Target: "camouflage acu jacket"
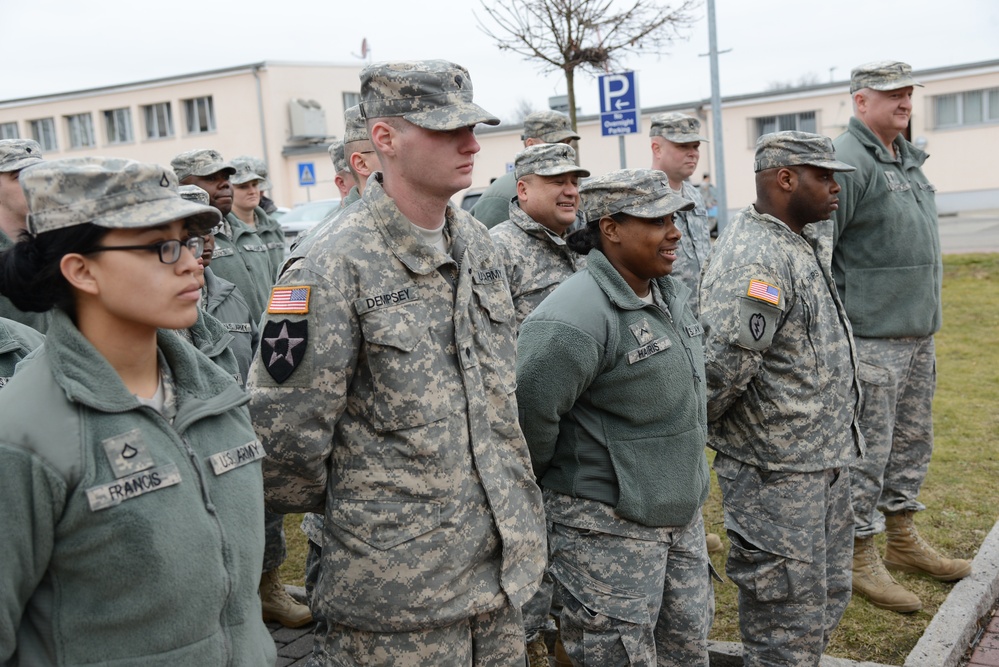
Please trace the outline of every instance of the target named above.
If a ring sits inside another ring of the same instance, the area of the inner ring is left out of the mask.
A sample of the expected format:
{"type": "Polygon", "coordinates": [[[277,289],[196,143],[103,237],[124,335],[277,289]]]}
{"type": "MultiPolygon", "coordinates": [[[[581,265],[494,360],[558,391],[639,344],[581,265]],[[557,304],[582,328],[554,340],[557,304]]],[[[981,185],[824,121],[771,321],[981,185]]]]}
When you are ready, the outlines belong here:
{"type": "Polygon", "coordinates": [[[544,226],[534,221],[513,202],[509,208],[511,218],[490,229],[490,234],[500,254],[513,300],[518,328],[529,314],[563,281],[585,265],[587,258],[570,250],[563,239],[544,226]]]}
{"type": "Polygon", "coordinates": [[[717,243],[704,272],[701,290],[701,321],[705,331],[705,352],[708,392],[709,446],[740,461],[768,470],[807,472],[848,465],[863,448],[856,420],[860,397],[857,376],[857,360],[851,329],[831,276],[832,222],[808,224],[800,236],[774,217],[758,213],[752,205],[741,211],[717,243]]]}
{"type": "Polygon", "coordinates": [[[699,318],[699,294],[698,290],[701,271],[711,252],[711,243],[707,212],[698,190],[688,182],[683,181],[681,191],[682,198],[695,202],[695,209],[688,211],[679,211],[674,214],[675,223],[682,235],[678,250],[678,255],[670,275],[684,283],[691,291],[689,303],[695,316],[699,318]]]}
{"type": "Polygon", "coordinates": [[[278,512],[324,511],[325,526],[322,568],[337,575],[321,578],[316,594],[321,614],[334,621],[368,631],[403,631],[447,624],[509,604],[522,605],[535,592],[545,561],[543,510],[516,412],[514,313],[502,266],[485,229],[456,207],[447,207],[446,229],[454,259],[421,242],[377,180],[370,181],[361,200],[319,232],[304,256],[294,256],[274,288],[263,322],[260,353],[251,370],[252,415],[265,449],[265,492],[270,508],[278,512]]]}

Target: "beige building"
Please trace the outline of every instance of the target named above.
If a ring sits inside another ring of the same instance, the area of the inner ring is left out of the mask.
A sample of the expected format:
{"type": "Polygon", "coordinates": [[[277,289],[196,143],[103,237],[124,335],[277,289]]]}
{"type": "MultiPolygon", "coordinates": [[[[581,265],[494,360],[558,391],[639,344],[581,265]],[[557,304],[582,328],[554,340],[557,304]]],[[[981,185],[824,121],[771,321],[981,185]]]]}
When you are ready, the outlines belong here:
{"type": "MultiPolygon", "coordinates": [[[[164,163],[185,149],[213,147],[229,158],[246,153],[265,158],[269,164],[273,198],[283,206],[337,196],[327,149],[330,140],[343,134],[343,109],[359,102],[359,65],[265,62],[116,86],[0,102],[0,138],[33,137],[41,143],[46,156],[111,155],[164,163]],[[316,185],[310,188],[299,187],[300,165],[310,165],[316,185]]],[[[999,181],[993,165],[999,152],[999,60],[915,72],[925,87],[916,89],[909,137],[931,155],[924,169],[937,189],[940,212],[999,207],[999,181]]],[[[734,211],[754,201],[753,156],[756,139],[763,133],[791,128],[836,136],[843,131],[852,112],[847,80],[827,84],[723,98],[724,157],[729,210],[734,211]]],[[[512,167],[514,156],[522,147],[520,126],[503,125],[495,127],[479,126],[478,136],[482,149],[476,159],[473,187],[480,188],[512,167]]],[[[580,163],[597,176],[622,166],[618,137],[601,137],[599,116],[584,116],[578,122],[580,163]]],[[[707,137],[712,135],[710,102],[703,100],[643,109],[639,133],[624,136],[625,167],[650,167],[649,117],[657,112],[679,110],[701,117],[707,137]]],[[[712,144],[704,144],[695,184],[705,171],[714,174],[712,144]]],[[[656,85],[649,77],[638,82],[645,87],[656,85]]]]}
{"type": "MultiPolygon", "coordinates": [[[[915,88],[909,138],[931,155],[923,169],[937,188],[940,212],[999,207],[999,173],[994,169],[999,151],[999,60],[914,72],[915,78],[925,86],[915,88]]],[[[732,97],[722,99],[725,170],[729,210],[733,212],[755,200],[753,165],[756,139],[764,133],[792,129],[815,132],[835,137],[843,132],[853,112],[848,80],[826,84],[732,97]]],[[[483,150],[477,158],[474,187],[485,187],[493,177],[512,167],[513,157],[522,147],[520,127],[484,128],[479,135],[483,150]]],[[[710,99],[644,109],[638,134],[625,135],[626,168],[648,168],[651,164],[649,121],[651,115],[666,111],[680,111],[701,117],[704,136],[713,136],[710,99]]],[[[602,137],[599,116],[585,116],[578,121],[580,163],[596,176],[622,167],[618,137],[602,137]]],[[[713,147],[711,143],[701,145],[701,161],[692,181],[699,184],[703,172],[712,173],[714,183],[718,181],[713,168],[713,147]]],[[[654,84],[644,79],[639,84],[646,87],[654,84]]]]}
{"type": "Polygon", "coordinates": [[[33,138],[39,141],[47,158],[82,156],[118,156],[167,165],[175,155],[194,148],[215,148],[227,159],[246,154],[266,159],[274,188],[270,194],[281,206],[339,196],[333,183],[333,168],[326,149],[331,138],[342,136],[344,108],[359,103],[359,65],[264,62],[248,65],[115,86],[0,102],[0,138],[33,138]],[[310,164],[316,186],[307,189],[299,187],[299,163],[310,164]]]}

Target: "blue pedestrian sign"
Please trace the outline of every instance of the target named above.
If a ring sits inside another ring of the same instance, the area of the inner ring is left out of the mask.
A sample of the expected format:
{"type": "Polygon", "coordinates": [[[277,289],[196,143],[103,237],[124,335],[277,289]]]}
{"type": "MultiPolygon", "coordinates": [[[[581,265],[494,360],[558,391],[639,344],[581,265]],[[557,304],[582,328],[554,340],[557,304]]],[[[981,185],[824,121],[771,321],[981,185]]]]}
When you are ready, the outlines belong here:
{"type": "Polygon", "coordinates": [[[298,177],[299,185],[303,187],[316,185],[316,180],[314,163],[310,162],[302,162],[298,164],[298,177]]]}
{"type": "Polygon", "coordinates": [[[635,133],[639,132],[639,111],[637,95],[637,90],[634,72],[624,72],[620,73],[602,75],[598,77],[598,83],[600,98],[601,132],[602,136],[611,136],[635,133]]]}

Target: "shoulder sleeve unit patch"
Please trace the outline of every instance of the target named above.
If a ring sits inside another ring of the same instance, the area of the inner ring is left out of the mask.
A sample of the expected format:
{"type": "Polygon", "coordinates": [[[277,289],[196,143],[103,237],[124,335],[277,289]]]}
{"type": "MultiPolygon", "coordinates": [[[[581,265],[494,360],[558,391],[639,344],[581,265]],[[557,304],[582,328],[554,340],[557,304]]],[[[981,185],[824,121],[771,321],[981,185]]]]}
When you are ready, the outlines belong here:
{"type": "Polygon", "coordinates": [[[308,314],[311,291],[311,286],[282,286],[273,286],[268,304],[267,313],[272,314],[308,314]]]}
{"type": "Polygon", "coordinates": [[[747,291],[747,296],[778,306],[780,302],[780,288],[766,282],[755,279],[751,279],[747,291]]]}

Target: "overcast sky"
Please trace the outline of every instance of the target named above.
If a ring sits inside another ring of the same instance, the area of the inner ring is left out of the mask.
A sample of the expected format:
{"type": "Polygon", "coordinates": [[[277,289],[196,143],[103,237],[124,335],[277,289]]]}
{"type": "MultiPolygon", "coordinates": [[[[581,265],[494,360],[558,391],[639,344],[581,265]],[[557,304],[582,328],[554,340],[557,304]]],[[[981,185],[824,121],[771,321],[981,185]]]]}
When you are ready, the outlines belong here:
{"type": "MultiPolygon", "coordinates": [[[[477,26],[476,14],[484,16],[479,0],[308,0],[151,3],[145,0],[0,0],[5,61],[0,79],[0,100],[83,89],[269,60],[342,63],[360,63],[361,38],[367,38],[374,60],[442,58],[460,63],[470,70],[478,103],[501,118],[512,118],[521,99],[536,109],[547,108],[548,96],[566,93],[561,73],[542,74],[538,66],[515,55],[500,52],[477,26]]],[[[733,49],[720,57],[722,96],[763,91],[771,82],[796,82],[807,76],[821,81],[846,80],[853,65],[886,58],[908,61],[916,70],[999,58],[999,3],[994,0],[843,0],[809,3],[786,0],[716,0],[719,50],[733,49]]],[[[709,58],[698,56],[708,51],[707,8],[702,4],[687,40],[674,43],[665,54],[628,59],[624,68],[636,70],[641,104],[649,107],[710,97],[709,58]]],[[[585,115],[598,112],[598,94],[595,79],[577,76],[577,102],[585,115]]]]}

